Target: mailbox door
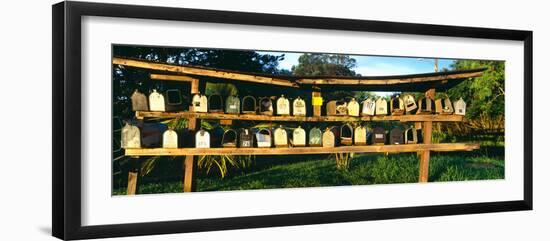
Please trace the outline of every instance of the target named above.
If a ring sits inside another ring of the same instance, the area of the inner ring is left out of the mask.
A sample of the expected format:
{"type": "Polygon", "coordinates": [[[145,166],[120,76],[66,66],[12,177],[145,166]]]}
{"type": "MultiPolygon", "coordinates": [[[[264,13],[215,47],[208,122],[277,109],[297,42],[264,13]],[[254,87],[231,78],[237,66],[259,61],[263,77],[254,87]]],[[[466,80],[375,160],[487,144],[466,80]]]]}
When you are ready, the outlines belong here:
{"type": "Polygon", "coordinates": [[[177,131],[172,130],[168,129],[170,130],[166,130],[163,134],[163,148],[178,148],[178,136],[176,132],[177,131]]]}
{"type": "Polygon", "coordinates": [[[195,142],[196,144],[196,148],[210,148],[210,135],[207,131],[201,130],[196,133],[196,138],[195,142]]]}
{"type": "Polygon", "coordinates": [[[122,128],[121,133],[121,147],[126,149],[131,148],[141,148],[141,136],[139,128],[136,126],[128,124],[127,124],[122,128]]]}
{"type": "Polygon", "coordinates": [[[310,130],[309,135],[309,145],[312,146],[321,146],[322,144],[322,136],[323,134],[320,129],[316,128],[314,128],[310,130]]]}
{"type": "Polygon", "coordinates": [[[335,145],[335,137],[332,131],[328,130],[324,132],[322,138],[322,146],[325,147],[334,147],[335,145]]]}
{"type": "Polygon", "coordinates": [[[131,98],[132,102],[132,110],[135,111],[148,111],[148,104],[146,96],[142,93],[137,90],[132,94],[131,98]]]}
{"type": "Polygon", "coordinates": [[[293,106],[293,115],[296,116],[306,116],[306,108],[305,101],[300,98],[299,98],[295,100],[294,99],[293,106]]]}
{"type": "Polygon", "coordinates": [[[165,104],[164,97],[159,93],[155,90],[153,90],[153,91],[149,96],[149,102],[150,108],[148,108],[152,111],[165,111],[165,104]]]}

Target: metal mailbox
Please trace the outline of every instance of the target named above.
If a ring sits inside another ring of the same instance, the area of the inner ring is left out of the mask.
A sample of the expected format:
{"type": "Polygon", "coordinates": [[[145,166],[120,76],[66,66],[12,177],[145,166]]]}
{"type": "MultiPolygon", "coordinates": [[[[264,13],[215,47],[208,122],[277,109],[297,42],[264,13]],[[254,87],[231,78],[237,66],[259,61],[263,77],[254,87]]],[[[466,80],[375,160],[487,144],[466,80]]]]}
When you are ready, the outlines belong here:
{"type": "Polygon", "coordinates": [[[405,95],[403,98],[404,103],[405,107],[405,111],[408,113],[411,113],[417,110],[417,105],[415,99],[412,95],[405,95]]]}
{"type": "Polygon", "coordinates": [[[264,147],[271,147],[271,142],[272,144],[271,137],[271,132],[269,129],[263,128],[259,130],[258,131],[256,134],[257,146],[261,148],[264,147]]]}
{"type": "Polygon", "coordinates": [[[292,107],[293,115],[296,116],[306,116],[307,111],[306,110],[306,104],[304,100],[299,97],[293,101],[293,109],[292,107]]]}
{"type": "Polygon", "coordinates": [[[331,128],[327,128],[324,132],[322,136],[322,146],[325,147],[335,147],[336,143],[335,145],[336,140],[335,139],[335,135],[331,128]]]}
{"type": "Polygon", "coordinates": [[[465,115],[466,111],[466,103],[461,97],[460,99],[454,102],[454,108],[455,112],[453,112],[457,115],[465,115]]]}
{"type": "Polygon", "coordinates": [[[404,135],[403,137],[404,132],[403,132],[402,128],[398,127],[396,127],[390,131],[390,144],[404,144],[404,135]]]}
{"type": "Polygon", "coordinates": [[[373,130],[373,133],[371,137],[371,143],[374,145],[384,145],[386,142],[386,132],[384,128],[379,127],[375,127],[373,130]]]}
{"type": "Polygon", "coordinates": [[[162,144],[163,148],[178,148],[178,135],[175,130],[169,129],[163,133],[163,139],[162,144]]]}
{"type": "Polygon", "coordinates": [[[315,128],[310,129],[309,134],[309,146],[316,147],[322,146],[322,135],[323,135],[322,131],[318,128],[314,127],[315,128]]]}
{"type": "Polygon", "coordinates": [[[418,109],[417,114],[433,114],[435,110],[435,103],[433,99],[427,96],[422,98],[418,101],[418,109]]]}
{"type": "Polygon", "coordinates": [[[195,134],[195,140],[196,148],[210,148],[210,133],[202,129],[195,134]]]}
{"type": "Polygon", "coordinates": [[[349,124],[345,124],[340,127],[340,142],[342,145],[346,145],[349,146],[353,144],[353,129],[351,125],[349,124]]]}
{"type": "Polygon", "coordinates": [[[332,116],[347,115],[347,103],[343,100],[333,100],[328,102],[326,107],[327,113],[328,116],[332,116]]]}
{"type": "Polygon", "coordinates": [[[135,148],[141,148],[141,138],[140,129],[136,126],[126,123],[124,127],[122,128],[121,133],[121,147],[126,149],[135,148]]]}
{"type": "Polygon", "coordinates": [[[292,146],[301,147],[305,146],[306,144],[306,133],[304,129],[299,126],[293,130],[292,135],[292,146]]]}
{"type": "Polygon", "coordinates": [[[240,134],[239,146],[243,148],[250,148],[254,146],[254,137],[252,133],[249,129],[241,129],[240,134]]]}
{"type": "Polygon", "coordinates": [[[411,128],[406,129],[404,135],[404,143],[407,144],[416,144],[422,142],[422,133],[420,129],[417,129],[413,127],[409,127],[411,128]]]}
{"type": "MultiPolygon", "coordinates": [[[[240,100],[237,96],[231,95],[226,98],[225,107],[225,113],[232,114],[239,114],[240,112],[240,100]]],[[[255,104],[255,101],[254,102],[255,104]]]]}
{"type": "Polygon", "coordinates": [[[277,110],[277,115],[290,115],[290,104],[288,99],[283,96],[285,95],[281,95],[277,100],[277,105],[276,112],[277,110]]]}
{"type": "Polygon", "coordinates": [[[438,99],[435,101],[435,112],[438,114],[446,115],[453,114],[454,112],[454,110],[452,102],[448,97],[444,98],[438,99]]]}
{"type": "Polygon", "coordinates": [[[279,128],[275,129],[274,134],[274,143],[276,147],[288,147],[288,136],[286,131],[281,125],[279,128]]]}
{"type": "Polygon", "coordinates": [[[199,112],[206,113],[208,108],[208,100],[206,96],[199,93],[198,93],[194,95],[193,94],[192,103],[190,110],[192,112],[199,112]]]}
{"type": "Polygon", "coordinates": [[[267,115],[273,115],[273,106],[272,101],[270,97],[264,97],[259,99],[259,110],[260,114],[267,115]]]}
{"type": "Polygon", "coordinates": [[[378,116],[383,115],[388,115],[388,104],[386,100],[383,98],[381,97],[377,99],[376,104],[376,113],[374,113],[378,116]]]}
{"type": "Polygon", "coordinates": [[[360,125],[356,127],[354,133],[354,145],[366,145],[367,143],[367,128],[363,126],[360,125]]]}
{"type": "Polygon", "coordinates": [[[405,114],[405,107],[403,99],[398,95],[397,95],[393,97],[390,102],[390,111],[392,115],[401,115],[405,114]]]}
{"type": "Polygon", "coordinates": [[[147,98],[144,94],[140,92],[136,89],[131,96],[132,108],[133,111],[147,111],[149,110],[148,105],[147,98]]]}
{"type": "Polygon", "coordinates": [[[360,114],[360,106],[358,102],[357,102],[355,98],[352,98],[347,104],[347,111],[349,116],[359,116],[360,114]]]}
{"type": "Polygon", "coordinates": [[[160,111],[164,112],[165,110],[165,101],[163,95],[159,94],[156,89],[153,89],[152,93],[149,96],[149,107],[150,111],[160,111]]]}
{"type": "Polygon", "coordinates": [[[243,98],[242,105],[242,113],[249,114],[255,114],[257,109],[256,106],[256,99],[252,96],[246,96],[243,98]]]}
{"type": "Polygon", "coordinates": [[[168,111],[182,111],[184,108],[183,102],[183,98],[180,90],[178,89],[170,89],[165,91],[165,110],[168,111]]]}
{"type": "Polygon", "coordinates": [[[237,133],[236,131],[232,129],[227,129],[223,134],[221,142],[222,147],[237,147],[237,133]]]}
{"type": "Polygon", "coordinates": [[[376,102],[375,100],[371,98],[367,98],[367,99],[363,101],[362,106],[362,110],[361,114],[364,116],[371,116],[375,115],[376,102]]]}
{"type": "Polygon", "coordinates": [[[222,96],[217,94],[213,94],[208,97],[208,112],[215,113],[222,113],[224,112],[224,108],[222,96]]]}

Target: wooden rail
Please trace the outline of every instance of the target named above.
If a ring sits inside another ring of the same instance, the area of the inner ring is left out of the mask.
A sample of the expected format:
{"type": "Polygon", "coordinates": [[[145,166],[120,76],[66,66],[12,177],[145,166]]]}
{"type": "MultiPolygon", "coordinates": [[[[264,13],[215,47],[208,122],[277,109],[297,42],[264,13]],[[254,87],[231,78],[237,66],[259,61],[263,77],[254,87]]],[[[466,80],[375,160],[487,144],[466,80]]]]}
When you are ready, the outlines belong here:
{"type": "Polygon", "coordinates": [[[464,117],[460,115],[417,115],[383,116],[364,116],[360,117],[344,116],[314,116],[310,117],[296,116],[274,116],[255,114],[235,114],[213,113],[202,113],[182,111],[183,112],[162,112],[140,111],[136,111],[135,115],[137,119],[150,118],[191,118],[217,120],[240,120],[263,121],[278,121],[301,122],[342,122],[365,121],[389,121],[412,122],[422,122],[426,121],[445,122],[459,122],[464,120],[464,117]]]}
{"type": "Polygon", "coordinates": [[[176,148],[172,149],[168,148],[152,148],[130,149],[125,149],[125,155],[130,156],[184,156],[207,155],[274,155],[285,154],[289,155],[306,154],[321,154],[344,153],[388,153],[412,152],[425,151],[469,151],[480,148],[479,144],[471,143],[443,143],[441,144],[414,144],[392,145],[379,145],[357,146],[321,147],[311,147],[259,148],[176,148]]]}

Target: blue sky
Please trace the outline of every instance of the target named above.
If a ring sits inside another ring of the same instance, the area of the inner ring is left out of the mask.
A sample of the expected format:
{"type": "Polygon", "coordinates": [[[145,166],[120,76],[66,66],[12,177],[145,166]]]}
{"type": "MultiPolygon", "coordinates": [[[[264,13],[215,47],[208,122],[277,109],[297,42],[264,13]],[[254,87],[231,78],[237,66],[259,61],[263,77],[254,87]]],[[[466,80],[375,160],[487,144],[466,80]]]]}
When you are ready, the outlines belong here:
{"type": "MultiPolygon", "coordinates": [[[[357,66],[354,70],[358,73],[364,76],[372,76],[395,75],[411,74],[433,72],[434,70],[434,59],[430,58],[402,57],[365,56],[363,55],[350,55],[357,60],[357,66]]],[[[278,55],[285,54],[285,59],[279,62],[279,69],[286,69],[290,70],[292,66],[298,64],[298,59],[303,53],[275,52],[258,52],[264,54],[278,55]]],[[[454,60],[446,59],[439,59],[439,69],[448,68],[453,61],[454,60]]]]}

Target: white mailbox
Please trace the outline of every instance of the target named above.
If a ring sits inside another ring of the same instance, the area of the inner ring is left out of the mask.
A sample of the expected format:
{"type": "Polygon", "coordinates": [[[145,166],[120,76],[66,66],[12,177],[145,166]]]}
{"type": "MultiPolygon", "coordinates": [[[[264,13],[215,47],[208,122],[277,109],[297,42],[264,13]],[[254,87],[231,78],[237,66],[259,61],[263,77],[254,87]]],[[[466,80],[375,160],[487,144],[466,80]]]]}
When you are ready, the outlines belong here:
{"type": "Polygon", "coordinates": [[[165,110],[165,103],[164,96],[156,91],[156,89],[153,89],[153,91],[149,96],[149,107],[150,111],[160,111],[164,112],[165,110]]]}

